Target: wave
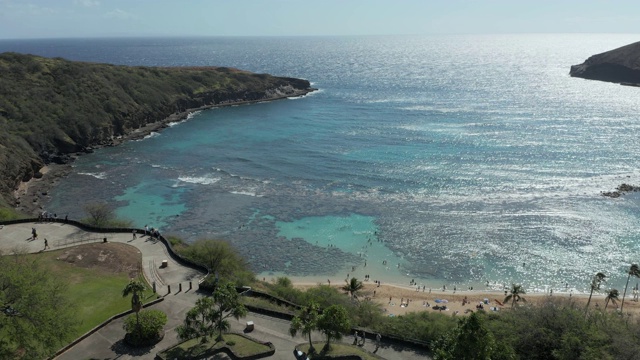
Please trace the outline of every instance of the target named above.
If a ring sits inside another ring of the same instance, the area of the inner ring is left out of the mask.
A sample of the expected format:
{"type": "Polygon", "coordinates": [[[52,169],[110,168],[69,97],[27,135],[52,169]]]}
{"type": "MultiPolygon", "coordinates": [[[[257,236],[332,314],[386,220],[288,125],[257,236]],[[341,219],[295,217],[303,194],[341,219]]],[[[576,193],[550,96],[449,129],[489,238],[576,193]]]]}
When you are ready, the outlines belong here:
{"type": "Polygon", "coordinates": [[[230,191],[230,193],[238,195],[242,195],[256,197],[264,197],[264,195],[259,195],[255,193],[246,191],[230,191]]]}
{"type": "Polygon", "coordinates": [[[205,185],[209,185],[214,184],[221,180],[219,177],[213,177],[207,176],[197,177],[183,176],[179,176],[178,180],[183,182],[196,184],[205,185]]]}
{"type": "Polygon", "coordinates": [[[106,179],[107,176],[106,173],[102,172],[98,173],[92,173],[86,172],[88,173],[79,172],[78,175],[82,175],[91,176],[98,179],[106,179]]]}
{"type": "Polygon", "coordinates": [[[474,111],[470,108],[466,107],[438,107],[426,105],[414,105],[416,106],[401,107],[400,110],[415,111],[428,111],[444,113],[464,113],[474,111]]]}
{"type": "Polygon", "coordinates": [[[160,133],[158,132],[151,132],[151,133],[145,136],[140,140],[138,141],[140,141],[152,138],[159,136],[160,136],[160,133]]]}
{"type": "MultiPolygon", "coordinates": [[[[239,175],[234,174],[222,169],[218,168],[213,168],[213,170],[222,174],[225,176],[238,179],[243,180],[262,183],[265,184],[269,184],[272,182],[269,180],[264,180],[248,177],[246,177],[239,175]]],[[[242,161],[246,161],[249,162],[250,160],[239,159],[242,161]]]]}
{"type": "Polygon", "coordinates": [[[190,120],[201,113],[203,111],[199,110],[197,111],[195,111],[188,114],[186,118],[179,121],[172,122],[168,123],[168,126],[171,127],[178,125],[190,120]]]}
{"type": "Polygon", "coordinates": [[[324,89],[319,89],[312,92],[309,92],[305,94],[299,96],[291,97],[286,98],[290,100],[295,100],[302,99],[309,96],[313,96],[324,92],[324,89]]]}

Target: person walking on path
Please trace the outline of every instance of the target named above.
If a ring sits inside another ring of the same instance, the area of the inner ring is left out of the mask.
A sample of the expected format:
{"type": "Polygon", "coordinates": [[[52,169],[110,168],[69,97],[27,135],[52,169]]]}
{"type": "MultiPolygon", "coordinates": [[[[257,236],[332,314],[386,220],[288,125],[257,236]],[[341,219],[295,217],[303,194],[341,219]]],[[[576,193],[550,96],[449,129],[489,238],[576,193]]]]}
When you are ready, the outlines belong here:
{"type": "Polygon", "coordinates": [[[133,238],[131,239],[135,240],[137,238],[136,234],[136,230],[134,230],[136,229],[132,230],[132,234],[133,238]]]}
{"type": "Polygon", "coordinates": [[[45,249],[49,248],[48,241],[45,237],[44,242],[45,246],[44,249],[45,249]]]}

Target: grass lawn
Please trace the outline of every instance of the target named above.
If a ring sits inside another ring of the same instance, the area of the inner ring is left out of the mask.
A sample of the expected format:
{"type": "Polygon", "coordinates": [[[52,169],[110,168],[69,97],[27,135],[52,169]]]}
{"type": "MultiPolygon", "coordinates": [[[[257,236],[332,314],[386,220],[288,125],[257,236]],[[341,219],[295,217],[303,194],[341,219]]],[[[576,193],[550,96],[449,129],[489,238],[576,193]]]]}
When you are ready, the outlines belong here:
{"type": "Polygon", "coordinates": [[[200,338],[189,340],[158,354],[163,359],[197,359],[212,355],[224,347],[231,349],[233,353],[240,357],[244,357],[266,353],[271,350],[269,347],[258,342],[253,341],[241,336],[234,334],[223,334],[223,341],[216,341],[215,338],[207,338],[206,342],[202,343],[200,338]]]}
{"type": "MultiPolygon", "coordinates": [[[[92,268],[82,268],[56,259],[65,250],[59,250],[30,255],[37,258],[39,262],[55,276],[64,278],[69,282],[68,296],[75,305],[75,312],[80,323],[74,335],[70,340],[75,339],[112,316],[125,311],[131,308],[130,296],[126,298],[122,298],[122,290],[130,280],[127,272],[115,273],[107,272],[102,269],[92,268]]],[[[145,292],[143,298],[145,303],[155,299],[151,290],[145,292]]]]}
{"type": "MultiPolygon", "coordinates": [[[[314,342],[313,345],[316,351],[316,354],[311,356],[310,355],[311,359],[316,359],[331,358],[337,356],[352,355],[356,355],[365,360],[378,360],[383,358],[372,354],[356,346],[339,343],[332,343],[329,351],[324,350],[325,342],[314,342]]],[[[298,346],[298,349],[306,353],[308,352],[309,346],[308,342],[306,344],[298,346]]]]}

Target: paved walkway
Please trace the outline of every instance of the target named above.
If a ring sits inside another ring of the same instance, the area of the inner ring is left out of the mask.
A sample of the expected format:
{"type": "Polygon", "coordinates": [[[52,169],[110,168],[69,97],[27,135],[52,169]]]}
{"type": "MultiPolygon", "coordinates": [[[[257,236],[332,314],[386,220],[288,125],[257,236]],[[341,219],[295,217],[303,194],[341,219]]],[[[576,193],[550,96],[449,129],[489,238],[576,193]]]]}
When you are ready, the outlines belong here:
{"type": "MultiPolygon", "coordinates": [[[[163,243],[144,236],[134,239],[131,233],[89,233],[69,224],[55,223],[27,223],[3,226],[0,230],[0,252],[5,254],[17,251],[34,253],[44,251],[44,239],[48,240],[50,248],[45,252],[92,242],[101,242],[105,238],[110,242],[117,242],[129,244],[141,250],[144,274],[151,284],[155,280],[158,294],[163,295],[165,300],[151,307],[164,311],[168,317],[164,339],[153,347],[133,349],[124,344],[123,318],[115,320],[83,340],[55,359],[67,360],[91,358],[106,359],[154,359],[157,352],[178,342],[175,328],[182,323],[188,310],[192,308],[198,298],[204,295],[197,292],[197,282],[204,275],[196,270],[182,266],[170,257],[163,243]],[[31,228],[37,228],[38,240],[31,241],[31,228]],[[167,260],[169,265],[165,268],[159,268],[163,260],[167,260]],[[181,282],[184,291],[178,293],[178,286],[181,282]],[[188,290],[189,281],[193,282],[193,290],[188,290]],[[172,293],[167,293],[170,284],[172,293]]],[[[256,328],[249,335],[259,340],[272,342],[276,348],[276,353],[269,359],[293,359],[292,351],[297,344],[303,343],[308,340],[300,336],[293,338],[288,334],[289,322],[250,312],[245,319],[231,320],[232,331],[243,331],[247,320],[253,320],[256,328]]],[[[413,350],[387,346],[383,345],[376,353],[386,359],[410,360],[427,358],[425,354],[413,350]]],[[[372,352],[376,349],[372,341],[368,341],[364,348],[372,352]]],[[[311,337],[315,341],[323,341],[321,333],[316,333],[311,337]]],[[[353,343],[353,336],[344,337],[343,343],[353,343]]],[[[227,358],[221,355],[220,359],[227,358]]]]}
{"type": "Polygon", "coordinates": [[[183,283],[183,287],[188,288],[189,281],[193,282],[193,287],[197,289],[197,281],[205,275],[196,270],[181,265],[172,259],[163,243],[150,237],[139,234],[135,240],[132,233],[93,233],[84,231],[72,225],[54,222],[50,223],[44,222],[42,223],[27,223],[4,226],[0,231],[0,252],[9,253],[16,251],[26,251],[32,253],[44,251],[44,238],[48,240],[49,250],[58,250],[64,248],[83,244],[101,242],[106,238],[108,242],[124,243],[135,247],[142,253],[142,262],[144,275],[151,284],[156,283],[157,293],[163,295],[168,293],[168,284],[173,292],[177,291],[178,284],[183,283]],[[37,240],[30,241],[32,228],[36,229],[38,235],[37,240]],[[169,265],[161,269],[161,264],[165,259],[169,265]]]}

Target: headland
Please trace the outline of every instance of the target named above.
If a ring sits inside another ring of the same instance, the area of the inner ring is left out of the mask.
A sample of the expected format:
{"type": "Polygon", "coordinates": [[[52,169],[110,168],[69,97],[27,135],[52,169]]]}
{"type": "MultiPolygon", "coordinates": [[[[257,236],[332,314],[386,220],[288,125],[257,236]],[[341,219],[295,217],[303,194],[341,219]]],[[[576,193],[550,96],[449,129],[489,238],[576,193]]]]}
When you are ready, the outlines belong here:
{"type": "Polygon", "coordinates": [[[584,63],[571,66],[570,72],[570,76],[602,81],[618,83],[624,85],[639,86],[640,82],[640,63],[637,62],[640,57],[640,42],[636,42],[625,46],[589,57],[584,63]]]}
{"type": "Polygon", "coordinates": [[[195,111],[211,108],[246,104],[302,96],[315,90],[307,80],[251,73],[227,67],[134,67],[80,62],[13,53],[0,54],[0,81],[9,89],[0,100],[0,131],[4,147],[0,147],[0,163],[6,170],[0,176],[0,206],[12,207],[23,213],[36,214],[40,208],[38,198],[70,170],[68,166],[77,156],[91,152],[100,147],[117,145],[127,140],[138,139],[166,127],[169,123],[183,120],[195,111]]]}

